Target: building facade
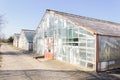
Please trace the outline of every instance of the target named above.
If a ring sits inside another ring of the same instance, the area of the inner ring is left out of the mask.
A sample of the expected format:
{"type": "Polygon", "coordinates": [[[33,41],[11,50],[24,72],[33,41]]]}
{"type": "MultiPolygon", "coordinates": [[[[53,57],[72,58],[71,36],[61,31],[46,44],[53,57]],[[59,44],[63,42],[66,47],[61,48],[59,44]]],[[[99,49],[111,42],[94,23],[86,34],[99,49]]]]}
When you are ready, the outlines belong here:
{"type": "Polygon", "coordinates": [[[35,34],[35,31],[33,30],[22,29],[20,34],[19,41],[19,48],[30,51],[33,50],[33,38],[35,34]]]}
{"type": "Polygon", "coordinates": [[[16,47],[20,46],[19,45],[19,38],[20,34],[15,33],[13,37],[14,38],[13,42],[13,46],[16,47]]]}
{"type": "Polygon", "coordinates": [[[101,20],[94,19],[76,15],[71,14],[52,10],[47,10],[44,16],[39,25],[39,26],[36,30],[36,34],[34,38],[34,50],[37,54],[44,55],[49,53],[50,54],[56,59],[70,63],[76,65],[80,66],[82,68],[87,70],[98,71],[106,70],[111,68],[120,67],[120,61],[119,63],[120,57],[120,24],[101,20]]]}

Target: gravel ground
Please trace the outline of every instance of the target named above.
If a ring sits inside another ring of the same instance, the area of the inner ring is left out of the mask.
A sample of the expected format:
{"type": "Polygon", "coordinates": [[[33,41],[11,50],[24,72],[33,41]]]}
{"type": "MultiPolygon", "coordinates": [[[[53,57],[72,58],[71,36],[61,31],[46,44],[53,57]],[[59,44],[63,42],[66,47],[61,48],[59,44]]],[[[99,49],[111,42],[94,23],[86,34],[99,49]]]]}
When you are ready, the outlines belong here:
{"type": "Polygon", "coordinates": [[[1,48],[2,56],[3,57],[2,61],[2,67],[0,69],[0,80],[120,80],[120,69],[112,70],[110,71],[97,73],[93,72],[87,72],[78,70],[76,67],[66,63],[61,62],[57,60],[38,60],[34,59],[30,56],[27,54],[22,53],[21,51],[5,44],[3,44],[1,48]]]}

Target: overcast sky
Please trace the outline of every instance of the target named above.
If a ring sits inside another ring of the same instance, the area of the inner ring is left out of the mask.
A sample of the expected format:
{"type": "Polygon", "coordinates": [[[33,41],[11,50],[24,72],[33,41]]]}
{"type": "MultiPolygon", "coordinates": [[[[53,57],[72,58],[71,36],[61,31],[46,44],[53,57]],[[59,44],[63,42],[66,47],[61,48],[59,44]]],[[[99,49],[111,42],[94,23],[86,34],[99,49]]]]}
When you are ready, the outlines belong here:
{"type": "Polygon", "coordinates": [[[120,23],[120,0],[0,0],[0,15],[4,15],[5,24],[5,28],[4,28],[3,32],[8,38],[8,36],[12,36],[15,33],[20,33],[21,29],[36,29],[38,26],[41,19],[44,14],[46,9],[51,9],[64,12],[71,13],[83,16],[90,17],[98,19],[100,19],[115,22],[120,23]]]}

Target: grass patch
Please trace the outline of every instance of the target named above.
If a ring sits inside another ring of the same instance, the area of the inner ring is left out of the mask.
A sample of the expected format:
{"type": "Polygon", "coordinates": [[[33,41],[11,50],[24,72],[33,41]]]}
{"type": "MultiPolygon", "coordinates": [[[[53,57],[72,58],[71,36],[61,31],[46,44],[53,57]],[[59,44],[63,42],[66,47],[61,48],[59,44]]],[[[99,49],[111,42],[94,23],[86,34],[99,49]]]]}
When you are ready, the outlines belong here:
{"type": "Polygon", "coordinates": [[[7,43],[7,44],[12,46],[14,44],[12,43],[7,43]]]}

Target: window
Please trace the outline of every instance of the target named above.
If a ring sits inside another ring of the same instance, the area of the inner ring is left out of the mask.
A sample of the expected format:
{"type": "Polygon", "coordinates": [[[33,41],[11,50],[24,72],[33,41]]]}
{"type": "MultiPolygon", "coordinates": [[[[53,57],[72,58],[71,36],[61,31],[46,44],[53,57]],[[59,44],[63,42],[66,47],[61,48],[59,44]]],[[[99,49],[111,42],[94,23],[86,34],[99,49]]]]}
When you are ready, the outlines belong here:
{"type": "Polygon", "coordinates": [[[80,61],[80,65],[84,67],[86,66],[86,62],[82,61],[80,61]]]}
{"type": "Polygon", "coordinates": [[[93,68],[93,64],[91,63],[87,63],[87,67],[92,69],[93,68]]]}

